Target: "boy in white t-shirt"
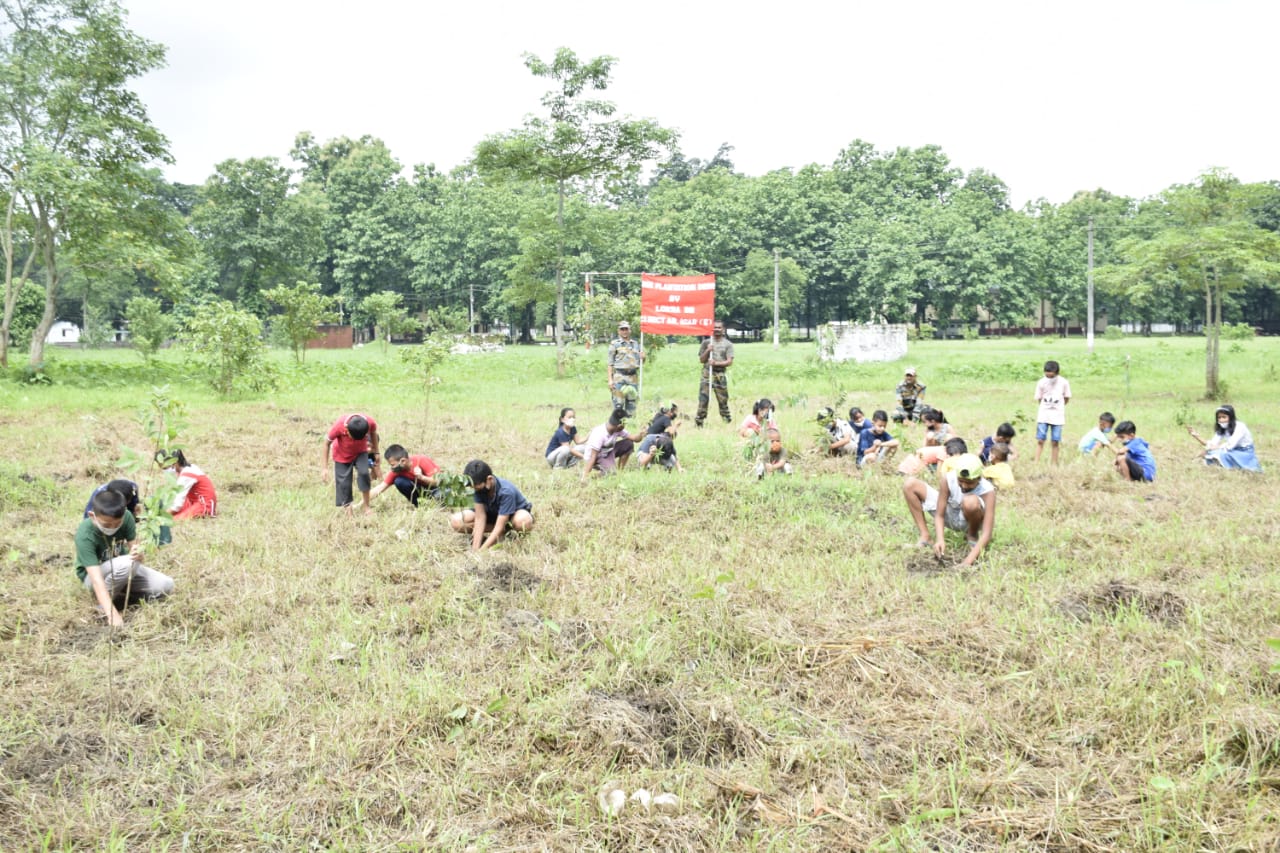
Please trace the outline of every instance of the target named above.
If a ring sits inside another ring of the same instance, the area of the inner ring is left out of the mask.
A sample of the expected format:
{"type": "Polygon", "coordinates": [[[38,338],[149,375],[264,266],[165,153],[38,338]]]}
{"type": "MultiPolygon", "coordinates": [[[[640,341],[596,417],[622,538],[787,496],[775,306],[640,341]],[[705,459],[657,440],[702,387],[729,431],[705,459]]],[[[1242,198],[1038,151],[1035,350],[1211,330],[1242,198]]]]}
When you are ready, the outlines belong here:
{"type": "Polygon", "coordinates": [[[945,555],[945,528],[965,531],[968,553],[962,561],[963,566],[972,566],[993,536],[997,492],[992,483],[983,477],[983,466],[976,455],[967,453],[955,458],[953,467],[940,481],[936,490],[920,479],[913,477],[907,479],[903,485],[905,499],[919,533],[918,546],[931,546],[938,557],[945,555]],[[931,543],[926,514],[934,515],[934,536],[931,543]]]}
{"type": "Polygon", "coordinates": [[[1061,375],[1058,362],[1051,360],[1044,363],[1044,377],[1038,381],[1035,391],[1035,399],[1039,404],[1036,435],[1037,445],[1035,459],[1038,463],[1047,437],[1052,441],[1052,463],[1057,464],[1059,460],[1059,450],[1065,418],[1065,407],[1071,397],[1070,383],[1061,375]]]}

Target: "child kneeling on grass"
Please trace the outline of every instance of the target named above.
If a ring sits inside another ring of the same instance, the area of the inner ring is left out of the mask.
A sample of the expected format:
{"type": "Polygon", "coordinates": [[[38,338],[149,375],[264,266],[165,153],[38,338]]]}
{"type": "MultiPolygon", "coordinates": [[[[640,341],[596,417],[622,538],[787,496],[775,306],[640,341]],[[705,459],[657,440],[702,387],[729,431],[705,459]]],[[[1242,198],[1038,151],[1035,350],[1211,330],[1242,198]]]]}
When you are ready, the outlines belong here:
{"type": "Polygon", "coordinates": [[[782,443],[779,430],[770,427],[766,432],[767,447],[763,448],[763,459],[756,464],[755,472],[757,479],[761,479],[767,474],[775,474],[780,473],[788,475],[793,474],[793,466],[787,460],[787,453],[782,443]]]}
{"type": "Polygon", "coordinates": [[[973,565],[993,536],[997,492],[991,482],[983,477],[983,467],[976,455],[967,453],[955,458],[952,470],[944,477],[940,477],[939,488],[935,490],[922,480],[912,477],[906,480],[903,487],[905,499],[919,532],[918,547],[930,546],[930,532],[925,516],[933,513],[935,534],[932,545],[936,555],[941,558],[945,553],[945,528],[965,531],[969,550],[961,564],[965,566],[973,565]]]}
{"type": "Polygon", "coordinates": [[[1011,467],[1008,461],[1011,450],[1008,444],[1002,442],[992,445],[989,456],[990,461],[984,465],[983,476],[990,481],[998,490],[1007,491],[1015,485],[1016,481],[1011,467]]]}
{"type": "Polygon", "coordinates": [[[1136,426],[1132,421],[1126,420],[1116,425],[1115,434],[1121,446],[1116,452],[1115,466],[1123,479],[1129,482],[1153,482],[1156,474],[1156,463],[1147,442],[1136,436],[1136,426]]]}
{"type": "Polygon", "coordinates": [[[382,482],[372,488],[369,495],[371,501],[392,486],[403,495],[416,509],[419,505],[420,499],[425,495],[433,499],[439,499],[438,483],[434,475],[439,472],[439,466],[428,456],[416,454],[412,455],[400,444],[394,444],[385,449],[384,456],[390,469],[382,482]]]}
{"type": "Polygon", "coordinates": [[[138,542],[134,516],[126,508],[126,498],[119,493],[108,489],[94,495],[88,517],[82,520],[75,534],[75,570],[82,585],[93,593],[102,612],[112,626],[123,626],[122,610],[129,603],[163,597],[174,590],[174,579],[142,564],[143,548],[138,542]]]}
{"type": "Polygon", "coordinates": [[[521,533],[531,530],[534,524],[531,502],[509,481],[496,477],[487,463],[481,460],[470,460],[462,472],[472,483],[474,491],[474,509],[455,512],[449,520],[454,531],[472,534],[472,550],[483,550],[497,543],[508,528],[521,533]]]}
{"type": "Polygon", "coordinates": [[[872,423],[859,434],[857,441],[857,465],[862,468],[891,459],[900,445],[900,441],[887,431],[888,415],[884,410],[876,410],[872,417],[872,423]]]}

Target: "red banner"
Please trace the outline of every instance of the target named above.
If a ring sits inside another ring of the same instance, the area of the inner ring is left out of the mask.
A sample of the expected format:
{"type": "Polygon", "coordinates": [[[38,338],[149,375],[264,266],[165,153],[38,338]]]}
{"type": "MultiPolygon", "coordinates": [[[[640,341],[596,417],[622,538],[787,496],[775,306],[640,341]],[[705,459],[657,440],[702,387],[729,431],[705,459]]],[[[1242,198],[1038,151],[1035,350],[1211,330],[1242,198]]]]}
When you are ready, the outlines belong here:
{"type": "Polygon", "coordinates": [[[641,274],[641,306],[640,329],[645,334],[711,336],[714,316],[716,279],[714,275],[682,276],[664,276],[641,274]]]}

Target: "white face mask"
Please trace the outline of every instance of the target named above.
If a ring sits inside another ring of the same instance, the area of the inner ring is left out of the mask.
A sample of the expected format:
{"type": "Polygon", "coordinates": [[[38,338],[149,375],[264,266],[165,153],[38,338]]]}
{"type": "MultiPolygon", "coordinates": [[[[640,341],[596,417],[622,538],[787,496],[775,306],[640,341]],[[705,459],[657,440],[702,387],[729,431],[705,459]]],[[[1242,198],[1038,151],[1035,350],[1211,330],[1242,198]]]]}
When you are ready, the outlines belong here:
{"type": "Polygon", "coordinates": [[[100,532],[109,537],[112,536],[119,531],[122,526],[122,524],[111,527],[107,527],[103,525],[95,518],[93,520],[95,525],[100,532]]]}
{"type": "Polygon", "coordinates": [[[564,419],[563,423],[566,428],[572,428],[575,424],[575,418],[570,417],[565,419],[564,419]]]}

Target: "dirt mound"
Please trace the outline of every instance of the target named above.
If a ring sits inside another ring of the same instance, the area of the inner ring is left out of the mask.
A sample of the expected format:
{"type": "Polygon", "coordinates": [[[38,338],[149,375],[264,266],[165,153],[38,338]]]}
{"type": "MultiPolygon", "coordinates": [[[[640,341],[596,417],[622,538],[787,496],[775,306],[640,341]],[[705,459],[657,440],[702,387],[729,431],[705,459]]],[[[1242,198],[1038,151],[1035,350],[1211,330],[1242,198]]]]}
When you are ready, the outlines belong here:
{"type": "Polygon", "coordinates": [[[91,622],[69,622],[54,644],[55,651],[65,653],[88,653],[93,651],[102,643],[110,642],[115,639],[114,634],[120,634],[124,632],[112,632],[100,617],[91,622]]]}
{"type": "Polygon", "coordinates": [[[104,741],[98,734],[90,732],[80,734],[64,733],[51,743],[40,742],[32,743],[5,761],[3,767],[6,775],[12,778],[30,781],[39,781],[51,778],[64,767],[79,767],[87,765],[103,750],[104,741]]]}
{"type": "Polygon", "coordinates": [[[581,715],[586,721],[587,741],[593,740],[603,748],[615,750],[618,761],[647,767],[670,766],[686,761],[715,768],[757,753],[759,736],[733,713],[704,702],[685,701],[667,690],[617,696],[592,692],[581,715]]]}
{"type": "Polygon", "coordinates": [[[929,575],[958,573],[966,569],[961,564],[963,558],[949,554],[939,558],[931,548],[920,547],[910,551],[905,562],[906,571],[911,574],[929,575]]]}
{"type": "Polygon", "coordinates": [[[540,576],[522,569],[509,562],[502,562],[490,566],[477,568],[472,571],[489,591],[507,592],[528,591],[535,590],[545,583],[540,576]]]}
{"type": "Polygon", "coordinates": [[[1090,621],[1094,618],[1110,618],[1124,609],[1133,609],[1150,619],[1169,625],[1181,624],[1185,619],[1186,604],[1181,597],[1169,591],[1147,592],[1121,581],[1112,580],[1091,590],[1064,597],[1058,604],[1059,610],[1081,621],[1090,621]]]}

